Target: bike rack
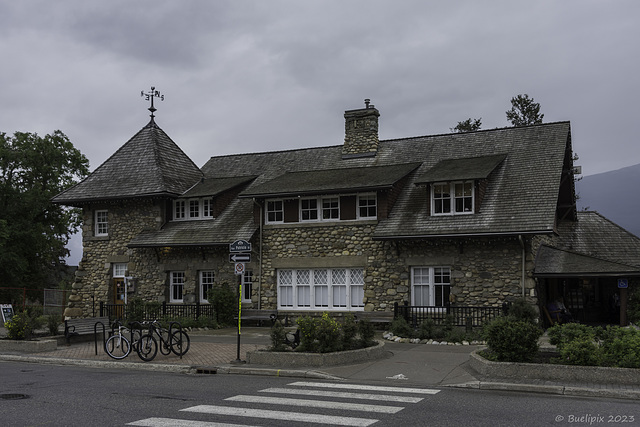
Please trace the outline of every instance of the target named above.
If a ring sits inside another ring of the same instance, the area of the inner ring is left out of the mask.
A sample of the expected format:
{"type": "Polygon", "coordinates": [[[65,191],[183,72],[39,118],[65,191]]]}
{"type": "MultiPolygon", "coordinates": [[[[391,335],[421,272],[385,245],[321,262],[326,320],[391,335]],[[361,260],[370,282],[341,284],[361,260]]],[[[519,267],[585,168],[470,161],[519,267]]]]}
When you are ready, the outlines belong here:
{"type": "Polygon", "coordinates": [[[98,324],[102,325],[103,341],[103,345],[106,338],[106,329],[104,324],[100,321],[99,321],[94,324],[94,335],[95,355],[99,354],[98,353],[97,337],[98,331],[98,324]]]}

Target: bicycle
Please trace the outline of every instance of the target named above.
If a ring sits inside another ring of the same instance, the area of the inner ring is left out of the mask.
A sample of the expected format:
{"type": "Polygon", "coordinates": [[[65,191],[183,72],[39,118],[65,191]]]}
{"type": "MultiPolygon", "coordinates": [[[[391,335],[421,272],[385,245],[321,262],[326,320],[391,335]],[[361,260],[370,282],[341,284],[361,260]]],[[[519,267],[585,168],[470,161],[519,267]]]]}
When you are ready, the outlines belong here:
{"type": "Polygon", "coordinates": [[[146,335],[142,335],[142,325],[138,322],[130,322],[129,329],[123,326],[120,321],[115,321],[112,327],[112,335],[106,340],[104,345],[105,351],[109,356],[115,359],[120,360],[125,358],[130,354],[133,349],[143,361],[151,361],[157,353],[158,346],[157,342],[153,336],[146,335]],[[130,331],[130,340],[125,336],[126,330],[130,331]],[[117,327],[117,332],[114,331],[117,327]]]}
{"type": "Polygon", "coordinates": [[[129,340],[125,337],[123,333],[123,329],[125,329],[119,321],[115,321],[112,327],[112,332],[111,336],[105,341],[104,348],[106,353],[111,357],[118,360],[123,359],[127,357],[131,351],[131,345],[129,340]],[[113,331],[115,328],[117,324],[117,333],[113,333],[113,331]]]}
{"type": "Polygon", "coordinates": [[[171,322],[169,328],[170,329],[163,328],[159,321],[155,319],[149,326],[149,332],[141,337],[141,340],[146,343],[150,338],[155,341],[154,335],[157,336],[160,342],[160,350],[163,355],[168,355],[172,352],[176,355],[181,357],[188,352],[190,345],[190,339],[187,333],[181,330],[180,324],[177,322],[171,322]],[[177,330],[173,330],[174,323],[178,325],[177,330]]]}

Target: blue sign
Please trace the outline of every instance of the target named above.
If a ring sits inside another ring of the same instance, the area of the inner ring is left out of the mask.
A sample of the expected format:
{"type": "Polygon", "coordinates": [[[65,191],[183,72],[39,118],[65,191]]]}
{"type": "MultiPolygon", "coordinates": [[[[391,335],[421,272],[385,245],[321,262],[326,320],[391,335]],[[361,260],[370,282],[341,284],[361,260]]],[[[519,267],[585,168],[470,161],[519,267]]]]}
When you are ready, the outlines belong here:
{"type": "Polygon", "coordinates": [[[618,288],[628,288],[628,279],[618,279],[618,288]]]}

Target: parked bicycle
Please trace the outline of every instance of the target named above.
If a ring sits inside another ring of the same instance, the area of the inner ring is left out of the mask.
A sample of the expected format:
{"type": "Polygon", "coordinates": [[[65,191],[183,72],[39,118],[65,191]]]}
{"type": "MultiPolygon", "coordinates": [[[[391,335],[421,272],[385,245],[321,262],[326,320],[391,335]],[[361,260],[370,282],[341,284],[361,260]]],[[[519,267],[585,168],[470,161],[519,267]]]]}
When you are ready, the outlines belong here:
{"type": "Polygon", "coordinates": [[[143,325],[138,322],[131,322],[128,328],[124,327],[119,320],[113,323],[111,336],[105,341],[104,348],[106,353],[111,357],[118,360],[126,358],[130,354],[133,349],[143,361],[151,361],[157,355],[158,345],[154,337],[148,334],[143,334],[143,325]],[[126,337],[128,331],[129,338],[126,337]]]}
{"type": "Polygon", "coordinates": [[[155,339],[156,336],[160,342],[160,350],[163,355],[168,355],[172,352],[176,355],[181,357],[188,352],[190,345],[190,339],[187,333],[182,330],[180,324],[177,322],[170,322],[168,329],[164,328],[158,320],[154,320],[149,326],[149,332],[142,337],[143,343],[147,338],[149,336],[155,339]]]}

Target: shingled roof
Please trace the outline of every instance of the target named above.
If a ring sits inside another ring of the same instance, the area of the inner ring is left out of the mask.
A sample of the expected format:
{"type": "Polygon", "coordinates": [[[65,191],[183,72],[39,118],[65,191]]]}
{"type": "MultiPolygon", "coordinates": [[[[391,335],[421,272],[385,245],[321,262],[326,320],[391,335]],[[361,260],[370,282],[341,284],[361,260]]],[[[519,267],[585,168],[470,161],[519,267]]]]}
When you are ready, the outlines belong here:
{"type": "MultiPolygon", "coordinates": [[[[344,182],[350,176],[358,173],[346,171],[367,168],[383,171],[402,165],[419,165],[415,171],[406,170],[410,177],[388,218],[379,222],[374,233],[376,239],[416,238],[436,236],[554,233],[555,229],[556,211],[566,150],[570,143],[570,125],[568,121],[531,126],[380,141],[377,155],[363,158],[342,158],[342,145],[315,148],[213,157],[201,168],[207,178],[234,176],[239,170],[245,175],[257,175],[256,179],[247,186],[241,195],[249,197],[287,197],[304,192],[314,194],[321,192],[333,193],[362,184],[344,182]],[[472,215],[436,216],[429,215],[429,196],[424,186],[416,186],[437,169],[449,170],[451,165],[474,165],[473,176],[480,174],[489,181],[478,213],[472,215]],[[295,180],[306,175],[323,179],[322,185],[313,187],[313,180],[295,180]]],[[[385,185],[394,180],[383,178],[385,185]]]]}
{"type": "Polygon", "coordinates": [[[536,276],[580,275],[584,276],[593,275],[601,276],[605,274],[616,275],[640,275],[640,239],[596,212],[578,212],[578,222],[569,221],[563,222],[558,226],[558,240],[552,245],[542,245],[538,253],[534,272],[536,276]]]}
{"type": "Polygon", "coordinates": [[[53,198],[53,202],[77,206],[92,202],[144,197],[173,196],[180,195],[196,184],[203,176],[201,171],[189,158],[153,120],[143,128],[84,180],[53,198]]]}

